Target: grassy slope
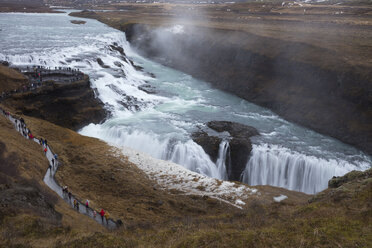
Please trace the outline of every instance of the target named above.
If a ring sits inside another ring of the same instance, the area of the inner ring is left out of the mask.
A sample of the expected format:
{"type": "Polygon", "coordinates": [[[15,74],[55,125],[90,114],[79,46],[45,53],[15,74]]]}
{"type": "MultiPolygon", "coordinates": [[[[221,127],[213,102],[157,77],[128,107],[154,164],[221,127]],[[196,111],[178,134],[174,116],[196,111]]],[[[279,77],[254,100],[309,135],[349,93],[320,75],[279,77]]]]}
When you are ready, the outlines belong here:
{"type": "Polygon", "coordinates": [[[11,247],[18,244],[18,247],[49,247],[59,241],[63,242],[81,237],[99,231],[105,231],[102,227],[88,218],[80,216],[55,195],[42,181],[45,172],[48,166],[48,162],[44,156],[43,152],[39,145],[32,141],[24,139],[19,133],[15,131],[11,123],[1,115],[0,118],[0,140],[1,146],[4,146],[4,153],[0,153],[0,192],[1,196],[0,213],[0,247],[11,247]],[[59,213],[63,213],[62,217],[59,213]]]}
{"type": "Polygon", "coordinates": [[[22,84],[26,82],[28,80],[22,74],[15,70],[2,65],[0,65],[0,92],[13,90],[18,88],[23,85],[22,84]]]}

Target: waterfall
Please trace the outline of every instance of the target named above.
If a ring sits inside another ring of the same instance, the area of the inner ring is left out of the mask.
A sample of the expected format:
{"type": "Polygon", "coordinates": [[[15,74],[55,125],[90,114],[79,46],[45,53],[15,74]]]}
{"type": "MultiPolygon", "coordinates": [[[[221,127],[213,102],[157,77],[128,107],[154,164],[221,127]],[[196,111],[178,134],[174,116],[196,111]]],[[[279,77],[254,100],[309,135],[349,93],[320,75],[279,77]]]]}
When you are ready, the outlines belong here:
{"type": "Polygon", "coordinates": [[[314,194],[327,188],[329,180],[334,176],[341,176],[354,169],[359,169],[355,166],[350,164],[345,161],[327,160],[301,154],[279,146],[259,145],[254,145],[250,158],[242,175],[242,181],[250,185],[269,185],[276,186],[303,192],[310,194],[314,194]]]}
{"type": "Polygon", "coordinates": [[[155,158],[171,161],[181,165],[190,170],[201,174],[207,176],[223,180],[227,179],[226,167],[225,162],[229,152],[229,146],[227,141],[222,141],[219,147],[219,153],[216,165],[205,152],[202,147],[190,139],[183,141],[175,139],[175,135],[170,134],[168,137],[161,136],[154,133],[141,131],[137,130],[133,131],[128,131],[125,127],[115,126],[89,124],[80,131],[81,134],[102,139],[107,141],[117,146],[127,146],[148,154],[155,158]]]}
{"type": "Polygon", "coordinates": [[[217,168],[219,176],[218,178],[222,180],[226,180],[228,179],[228,175],[227,170],[229,168],[230,160],[230,155],[229,142],[228,142],[224,140],[220,143],[219,148],[219,152],[218,157],[216,163],[217,168]],[[226,167],[226,163],[227,161],[227,165],[226,167]]]}

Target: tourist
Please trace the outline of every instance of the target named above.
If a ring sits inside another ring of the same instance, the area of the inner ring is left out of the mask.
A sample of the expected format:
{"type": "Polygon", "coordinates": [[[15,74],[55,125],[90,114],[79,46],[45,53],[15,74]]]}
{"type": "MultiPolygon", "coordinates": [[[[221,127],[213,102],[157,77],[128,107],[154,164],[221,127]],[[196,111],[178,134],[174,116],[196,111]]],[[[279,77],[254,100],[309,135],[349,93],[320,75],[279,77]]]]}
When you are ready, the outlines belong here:
{"type": "Polygon", "coordinates": [[[45,155],[46,154],[48,149],[45,147],[44,150],[45,155]]]}
{"type": "Polygon", "coordinates": [[[47,146],[47,140],[45,138],[44,144],[45,142],[45,146],[47,146]]]}
{"type": "Polygon", "coordinates": [[[108,224],[109,216],[110,216],[108,212],[106,210],[106,214],[105,212],[104,216],[106,220],[107,225],[108,224]]]}
{"type": "Polygon", "coordinates": [[[75,209],[76,205],[77,202],[75,198],[73,202],[74,207],[75,209]]]}
{"type": "Polygon", "coordinates": [[[88,211],[89,205],[89,200],[87,199],[85,204],[86,208],[87,212],[88,211]]]}
{"type": "Polygon", "coordinates": [[[95,220],[97,213],[94,209],[93,211],[93,216],[95,220]]]}
{"type": "Polygon", "coordinates": [[[76,201],[76,208],[79,213],[79,203],[80,202],[76,201]]]}
{"type": "Polygon", "coordinates": [[[66,186],[64,186],[62,190],[63,192],[63,194],[67,194],[68,192],[68,187],[66,186]]]}
{"type": "Polygon", "coordinates": [[[100,213],[102,221],[103,224],[104,222],[103,223],[104,220],[105,212],[102,208],[100,212],[100,213]]]}
{"type": "Polygon", "coordinates": [[[70,192],[68,192],[68,196],[70,201],[71,201],[72,193],[70,192]]]}
{"type": "Polygon", "coordinates": [[[54,158],[53,157],[51,161],[52,161],[53,168],[54,166],[54,158]]]}

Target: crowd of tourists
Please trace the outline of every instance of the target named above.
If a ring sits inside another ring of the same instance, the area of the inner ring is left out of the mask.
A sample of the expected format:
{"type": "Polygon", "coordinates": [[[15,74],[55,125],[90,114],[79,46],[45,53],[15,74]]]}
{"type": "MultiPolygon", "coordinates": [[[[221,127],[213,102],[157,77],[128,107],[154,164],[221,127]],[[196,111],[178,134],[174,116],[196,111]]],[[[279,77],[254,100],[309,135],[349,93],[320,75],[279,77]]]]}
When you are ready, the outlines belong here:
{"type": "Polygon", "coordinates": [[[35,90],[40,87],[44,85],[48,81],[54,81],[62,83],[70,83],[78,81],[83,79],[84,75],[79,69],[75,69],[68,67],[55,67],[54,69],[50,67],[39,66],[29,67],[28,66],[24,69],[19,69],[23,74],[27,76],[28,81],[18,88],[11,90],[1,92],[0,96],[0,100],[8,97],[16,93],[22,93],[35,90]]]}
{"type": "MultiPolygon", "coordinates": [[[[97,211],[101,217],[102,224],[104,224],[105,223],[104,220],[106,221],[106,224],[108,224],[110,215],[108,212],[109,211],[104,211],[104,209],[101,209],[99,212],[94,209],[90,207],[90,203],[88,199],[85,202],[85,210],[88,215],[91,212],[93,219],[96,219],[97,215],[97,211]]],[[[64,186],[62,189],[63,195],[66,199],[67,198],[70,203],[71,203],[72,200],[73,208],[76,209],[79,213],[80,211],[80,204],[81,204],[75,197],[74,199],[70,190],[69,192],[68,186],[64,186]],[[73,201],[72,199],[73,197],[73,201]]]]}

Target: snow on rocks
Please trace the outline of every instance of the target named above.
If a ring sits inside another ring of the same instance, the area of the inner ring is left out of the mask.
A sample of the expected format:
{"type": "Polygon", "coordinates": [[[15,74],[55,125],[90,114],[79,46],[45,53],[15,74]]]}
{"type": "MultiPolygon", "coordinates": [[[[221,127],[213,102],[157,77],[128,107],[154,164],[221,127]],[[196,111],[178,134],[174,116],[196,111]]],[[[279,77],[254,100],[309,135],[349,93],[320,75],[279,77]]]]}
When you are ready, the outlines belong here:
{"type": "MultiPolygon", "coordinates": [[[[257,189],[251,188],[244,184],[234,182],[224,181],[208,177],[189,170],[175,163],[154,158],[144,153],[136,151],[128,147],[124,147],[121,151],[123,155],[128,157],[128,160],[136,165],[136,166],[147,174],[149,178],[156,181],[162,189],[169,190],[176,190],[183,194],[190,195],[195,195],[206,196],[214,198],[239,208],[245,204],[243,200],[247,199],[252,195],[257,193],[257,189]]],[[[114,155],[121,156],[115,148],[114,155]]]]}
{"type": "Polygon", "coordinates": [[[281,196],[273,197],[273,198],[275,202],[280,202],[288,198],[286,195],[279,195],[281,196]]]}

